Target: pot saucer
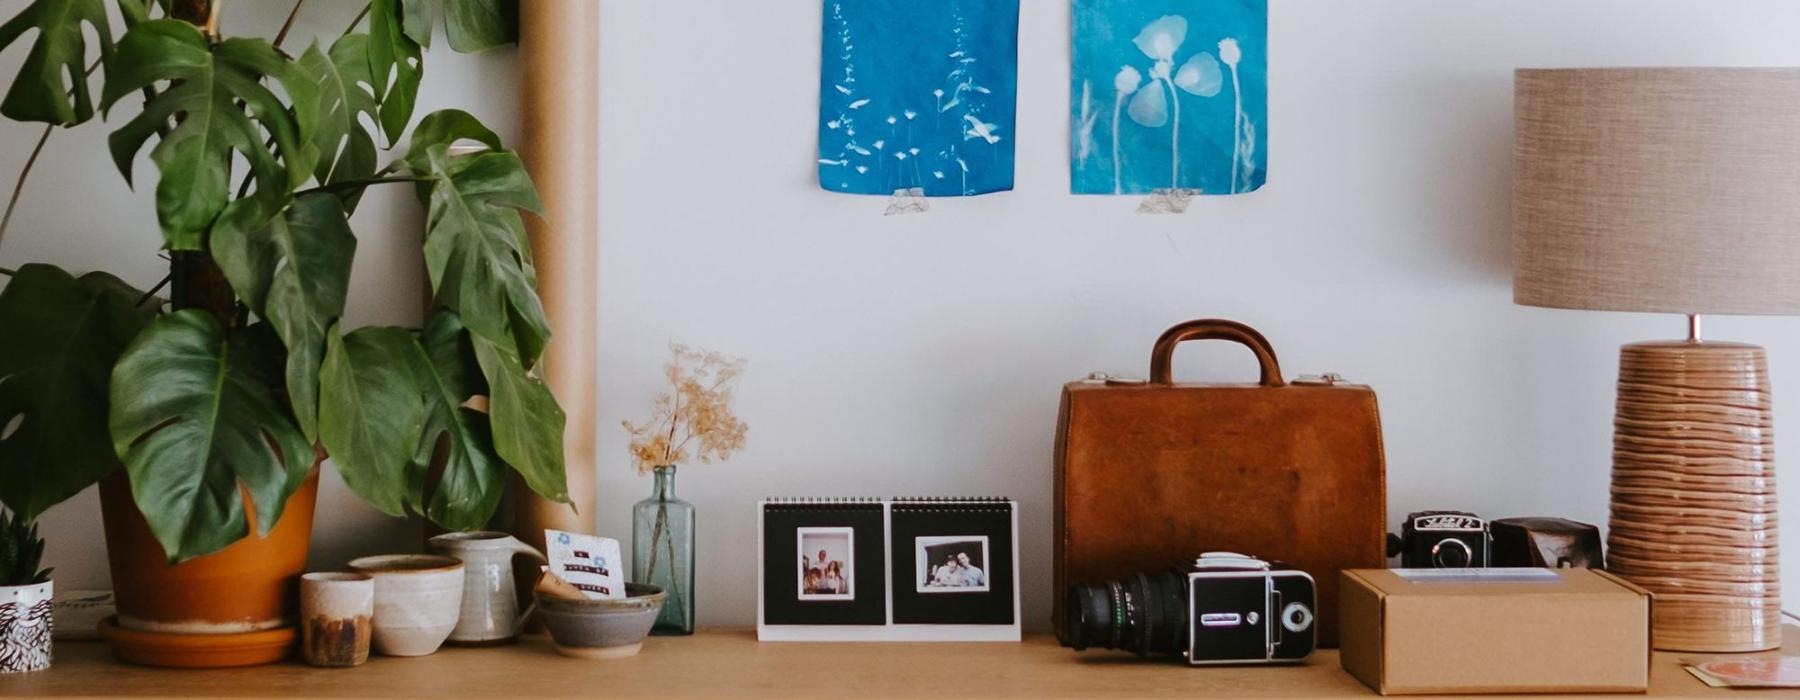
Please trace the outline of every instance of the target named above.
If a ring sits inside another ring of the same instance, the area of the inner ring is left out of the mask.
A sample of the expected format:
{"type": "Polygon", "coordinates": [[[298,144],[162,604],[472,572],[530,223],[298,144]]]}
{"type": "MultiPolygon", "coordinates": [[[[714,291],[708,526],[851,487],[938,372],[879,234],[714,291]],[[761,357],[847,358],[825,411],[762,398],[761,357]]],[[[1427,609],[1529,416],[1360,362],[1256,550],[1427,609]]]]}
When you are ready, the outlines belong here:
{"type": "Polygon", "coordinates": [[[221,668],[267,664],[285,659],[293,649],[297,636],[296,627],[287,627],[243,633],[221,634],[184,634],[131,630],[118,626],[117,615],[104,618],[98,625],[99,634],[108,642],[116,656],[125,661],[144,665],[179,668],[221,668]]]}

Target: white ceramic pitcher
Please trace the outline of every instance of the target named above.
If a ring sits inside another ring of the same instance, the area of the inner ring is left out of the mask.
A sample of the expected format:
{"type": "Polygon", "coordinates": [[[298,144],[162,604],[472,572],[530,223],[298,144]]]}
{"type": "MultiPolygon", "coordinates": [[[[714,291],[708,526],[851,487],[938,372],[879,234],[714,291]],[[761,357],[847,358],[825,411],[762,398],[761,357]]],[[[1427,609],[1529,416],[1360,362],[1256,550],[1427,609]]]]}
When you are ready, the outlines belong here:
{"type": "Polygon", "coordinates": [[[449,643],[467,645],[503,644],[516,638],[532,606],[521,609],[514,581],[512,561],[515,556],[527,556],[542,564],[548,563],[541,552],[505,533],[489,531],[473,531],[442,534],[431,538],[427,546],[432,552],[463,560],[465,570],[460,618],[449,637],[449,643]]]}

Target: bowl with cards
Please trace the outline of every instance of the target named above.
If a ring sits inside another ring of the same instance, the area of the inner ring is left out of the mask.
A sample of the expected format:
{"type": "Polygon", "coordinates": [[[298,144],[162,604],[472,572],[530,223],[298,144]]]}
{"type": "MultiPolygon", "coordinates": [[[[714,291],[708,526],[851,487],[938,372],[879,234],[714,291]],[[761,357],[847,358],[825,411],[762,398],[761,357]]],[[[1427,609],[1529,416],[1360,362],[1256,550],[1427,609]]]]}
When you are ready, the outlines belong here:
{"type": "Polygon", "coordinates": [[[667,595],[660,587],[646,584],[626,583],[624,598],[595,598],[552,575],[546,575],[534,593],[539,614],[551,636],[553,644],[558,653],[571,657],[600,659],[623,658],[637,654],[661,610],[667,595]]]}
{"type": "Polygon", "coordinates": [[[551,636],[556,650],[563,655],[584,658],[620,658],[636,655],[656,620],[668,595],[658,586],[625,582],[618,565],[621,559],[618,540],[577,533],[546,530],[547,558],[546,572],[534,590],[537,610],[551,636]]]}

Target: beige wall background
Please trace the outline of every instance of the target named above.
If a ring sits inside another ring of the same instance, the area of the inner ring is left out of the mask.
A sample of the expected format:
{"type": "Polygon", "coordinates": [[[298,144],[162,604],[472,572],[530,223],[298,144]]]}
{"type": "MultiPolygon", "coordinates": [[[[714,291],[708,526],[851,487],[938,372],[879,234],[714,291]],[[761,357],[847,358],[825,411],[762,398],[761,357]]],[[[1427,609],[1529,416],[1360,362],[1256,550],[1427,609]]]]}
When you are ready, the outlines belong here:
{"type": "MultiPolygon", "coordinates": [[[[599,325],[600,532],[627,540],[630,506],[650,489],[629,467],[619,420],[643,417],[672,339],[749,357],[738,409],[751,426],[749,449],[728,463],[683,468],[677,490],[699,507],[700,623],[739,626],[755,620],[755,499],[768,495],[1009,495],[1021,500],[1027,622],[1048,620],[1052,435],[1060,383],[1096,370],[1143,375],[1151,342],[1168,324],[1216,315],[1251,322],[1271,338],[1289,374],[1337,371],[1379,392],[1389,461],[1390,523],[1410,510],[1453,506],[1490,516],[1557,515],[1604,524],[1617,345],[1683,333],[1678,317],[1524,309],[1510,304],[1511,69],[1525,65],[1800,65],[1800,5],[1782,0],[1690,1],[1271,0],[1270,184],[1251,196],[1199,200],[1185,216],[1136,216],[1134,199],[1067,195],[1067,1],[1022,0],[1016,192],[962,200],[936,199],[927,215],[882,218],[882,199],[825,194],[813,185],[820,2],[808,0],[605,0],[596,37],[601,44],[599,325]]],[[[77,269],[107,268],[145,286],[160,277],[149,190],[128,192],[105,156],[106,125],[90,124],[52,138],[0,254],[0,265],[42,259],[77,269]]],[[[361,239],[347,325],[415,322],[420,312],[419,213],[409,191],[374,193],[354,220],[361,239]]],[[[420,110],[459,105],[516,138],[516,54],[509,49],[470,58],[439,48],[428,56],[420,110]]],[[[328,471],[313,552],[317,566],[334,566],[348,555],[415,547],[416,524],[389,520],[357,503],[328,471]]],[[[1800,422],[1800,319],[1720,318],[1707,321],[1708,335],[1768,346],[1776,394],[1778,452],[1788,456],[1800,422]]],[[[106,586],[96,500],[90,492],[51,512],[44,521],[60,586],[106,586]]],[[[1210,381],[1253,377],[1249,354],[1231,347],[1194,347],[1178,354],[1177,376],[1210,381]]],[[[287,12],[285,2],[231,4],[226,31],[272,33],[287,12]]],[[[308,2],[294,38],[339,32],[360,3],[308,2]]],[[[31,126],[0,126],[0,187],[6,187],[38,134],[31,126]]],[[[1785,538],[1800,549],[1800,495],[1789,490],[1785,538]]],[[[1789,575],[1787,604],[1800,608],[1800,576],[1789,575]]],[[[22,52],[0,54],[0,74],[15,71],[22,52]]]]}

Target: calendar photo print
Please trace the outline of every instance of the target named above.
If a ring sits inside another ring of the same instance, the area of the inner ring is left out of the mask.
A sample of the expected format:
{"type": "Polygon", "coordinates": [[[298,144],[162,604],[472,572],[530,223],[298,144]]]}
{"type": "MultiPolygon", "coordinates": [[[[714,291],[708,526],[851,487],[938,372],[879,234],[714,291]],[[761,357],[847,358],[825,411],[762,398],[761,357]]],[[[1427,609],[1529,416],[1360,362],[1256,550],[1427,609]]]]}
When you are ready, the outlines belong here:
{"type": "Polygon", "coordinates": [[[883,505],[878,502],[866,503],[845,502],[837,503],[771,503],[763,508],[762,621],[770,625],[880,625],[886,623],[886,573],[883,505]]]}
{"type": "Polygon", "coordinates": [[[892,506],[889,543],[896,580],[893,586],[893,620],[895,624],[979,625],[1013,625],[1017,616],[1014,519],[1010,503],[895,502],[892,506]]]}

